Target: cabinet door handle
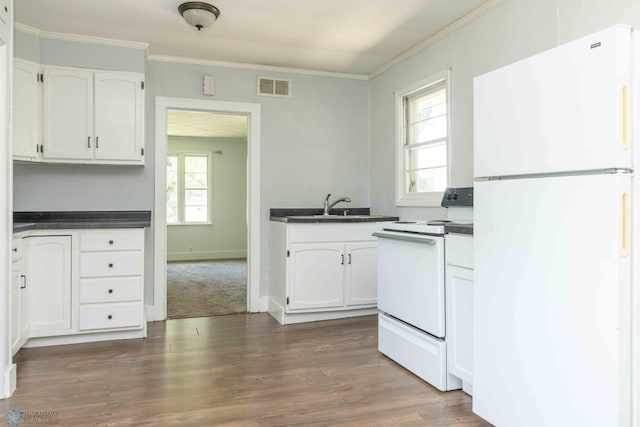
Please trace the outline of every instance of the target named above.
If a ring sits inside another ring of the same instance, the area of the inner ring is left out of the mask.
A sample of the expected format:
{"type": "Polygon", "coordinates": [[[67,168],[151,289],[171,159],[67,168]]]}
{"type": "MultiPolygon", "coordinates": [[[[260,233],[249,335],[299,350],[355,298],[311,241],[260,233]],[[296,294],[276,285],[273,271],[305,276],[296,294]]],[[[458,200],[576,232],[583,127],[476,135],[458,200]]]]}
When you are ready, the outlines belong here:
{"type": "Polygon", "coordinates": [[[16,247],[17,248],[13,248],[12,251],[16,253],[18,252],[18,248],[16,247]]]}
{"type": "Polygon", "coordinates": [[[109,240],[109,244],[112,245],[114,244],[114,241],[113,240],[109,240]]]}
{"type": "Polygon", "coordinates": [[[90,139],[92,137],[88,136],[88,141],[87,145],[88,143],[88,148],[91,148],[90,139]]]}
{"type": "Polygon", "coordinates": [[[345,260],[344,255],[343,253],[341,256],[341,265],[344,265],[345,260]]]}
{"type": "Polygon", "coordinates": [[[27,285],[26,275],[20,275],[20,278],[22,283],[20,287],[21,289],[25,289],[27,285]]]}
{"type": "Polygon", "coordinates": [[[112,268],[114,264],[112,263],[110,263],[108,264],[109,268],[112,268]]]}
{"type": "Polygon", "coordinates": [[[109,315],[107,316],[109,320],[111,320],[113,316],[111,315],[109,315]]]}
{"type": "Polygon", "coordinates": [[[99,138],[100,137],[96,136],[96,143],[95,147],[98,148],[99,148],[99,138]]]}
{"type": "Polygon", "coordinates": [[[110,294],[114,293],[113,292],[113,289],[109,289],[108,292],[110,294]]]}
{"type": "Polygon", "coordinates": [[[351,252],[350,254],[349,252],[348,257],[348,264],[350,265],[352,262],[351,252]]]}

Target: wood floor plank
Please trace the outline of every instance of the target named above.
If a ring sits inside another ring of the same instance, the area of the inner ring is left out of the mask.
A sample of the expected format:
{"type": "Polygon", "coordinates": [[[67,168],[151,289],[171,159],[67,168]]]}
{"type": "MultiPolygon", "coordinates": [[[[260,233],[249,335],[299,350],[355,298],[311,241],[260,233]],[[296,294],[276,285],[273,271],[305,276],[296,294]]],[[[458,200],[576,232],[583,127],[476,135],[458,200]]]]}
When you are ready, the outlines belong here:
{"type": "Polygon", "coordinates": [[[30,411],[57,411],[61,426],[212,426],[270,426],[293,425],[326,426],[487,426],[485,422],[471,412],[471,398],[460,391],[441,393],[377,351],[377,319],[373,316],[282,326],[266,314],[242,314],[150,323],[146,339],[23,349],[15,357],[18,367],[18,388],[11,398],[0,401],[0,414],[9,410],[30,411]]]}

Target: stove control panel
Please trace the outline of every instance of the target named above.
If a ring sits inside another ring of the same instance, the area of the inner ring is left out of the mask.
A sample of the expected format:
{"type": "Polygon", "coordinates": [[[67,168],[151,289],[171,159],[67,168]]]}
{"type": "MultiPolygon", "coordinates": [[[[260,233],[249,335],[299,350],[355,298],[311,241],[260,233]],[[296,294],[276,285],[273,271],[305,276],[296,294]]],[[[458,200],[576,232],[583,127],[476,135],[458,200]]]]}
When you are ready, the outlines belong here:
{"type": "Polygon", "coordinates": [[[446,208],[453,206],[473,206],[473,187],[464,187],[462,188],[448,188],[445,190],[441,204],[441,206],[446,208]]]}

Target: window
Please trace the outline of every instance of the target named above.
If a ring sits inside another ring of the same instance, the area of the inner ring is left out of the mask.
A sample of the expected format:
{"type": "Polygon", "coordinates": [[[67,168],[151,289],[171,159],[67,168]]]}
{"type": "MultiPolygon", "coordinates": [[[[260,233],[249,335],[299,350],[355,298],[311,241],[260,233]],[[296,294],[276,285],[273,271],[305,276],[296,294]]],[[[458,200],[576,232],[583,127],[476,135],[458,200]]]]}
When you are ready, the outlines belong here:
{"type": "Polygon", "coordinates": [[[396,96],[396,103],[398,126],[397,138],[398,150],[396,172],[396,205],[401,206],[439,206],[448,182],[448,151],[449,131],[448,72],[445,72],[398,92],[396,96]]]}
{"type": "Polygon", "coordinates": [[[211,222],[211,153],[169,153],[167,157],[167,224],[205,224],[211,222]]]}

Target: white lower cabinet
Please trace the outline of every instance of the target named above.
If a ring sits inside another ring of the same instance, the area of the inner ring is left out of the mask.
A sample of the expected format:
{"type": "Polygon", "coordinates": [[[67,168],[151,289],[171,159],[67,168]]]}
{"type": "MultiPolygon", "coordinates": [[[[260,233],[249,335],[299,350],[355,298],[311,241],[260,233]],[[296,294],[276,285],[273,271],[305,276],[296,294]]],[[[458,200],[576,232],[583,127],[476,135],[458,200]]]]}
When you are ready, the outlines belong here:
{"type": "MultiPolygon", "coordinates": [[[[28,339],[45,340],[42,345],[83,341],[82,334],[132,331],[144,337],[143,269],[144,259],[144,228],[125,229],[57,230],[50,233],[39,231],[28,232],[14,236],[12,248],[11,291],[11,341],[13,355],[23,346],[28,339]],[[54,339],[63,340],[69,337],[68,341],[50,341],[54,339]]],[[[90,340],[100,339],[99,335],[90,340]]]]}
{"type": "Polygon", "coordinates": [[[445,237],[446,241],[446,317],[447,339],[447,364],[449,373],[463,380],[463,390],[472,395],[473,372],[473,241],[471,236],[450,234],[445,237]]]}
{"type": "Polygon", "coordinates": [[[143,280],[144,246],[144,229],[115,229],[113,230],[83,230],[80,236],[80,291],[78,327],[80,331],[139,328],[143,327],[143,280]]]}
{"type": "Polygon", "coordinates": [[[339,224],[305,224],[297,223],[291,224],[272,222],[271,255],[271,279],[269,303],[269,312],[282,323],[317,320],[354,315],[359,309],[375,309],[377,303],[376,242],[371,234],[381,227],[375,223],[339,224]],[[332,313],[331,317],[322,317],[321,313],[332,313]],[[302,316],[302,314],[316,314],[316,316],[302,316]]]}
{"type": "Polygon", "coordinates": [[[28,281],[31,286],[31,337],[38,337],[65,334],[72,332],[72,325],[71,290],[72,286],[71,267],[71,235],[47,235],[45,236],[34,236],[26,238],[29,255],[28,281]]]}
{"type": "Polygon", "coordinates": [[[29,337],[30,325],[30,287],[27,283],[26,268],[26,264],[27,260],[24,246],[21,238],[13,238],[12,243],[11,288],[10,322],[11,336],[11,346],[12,354],[15,354],[24,344],[29,337]]]}
{"type": "Polygon", "coordinates": [[[295,243],[290,245],[288,266],[290,283],[288,301],[288,308],[292,310],[301,309],[312,309],[340,307],[344,305],[344,243],[295,243]]]}

